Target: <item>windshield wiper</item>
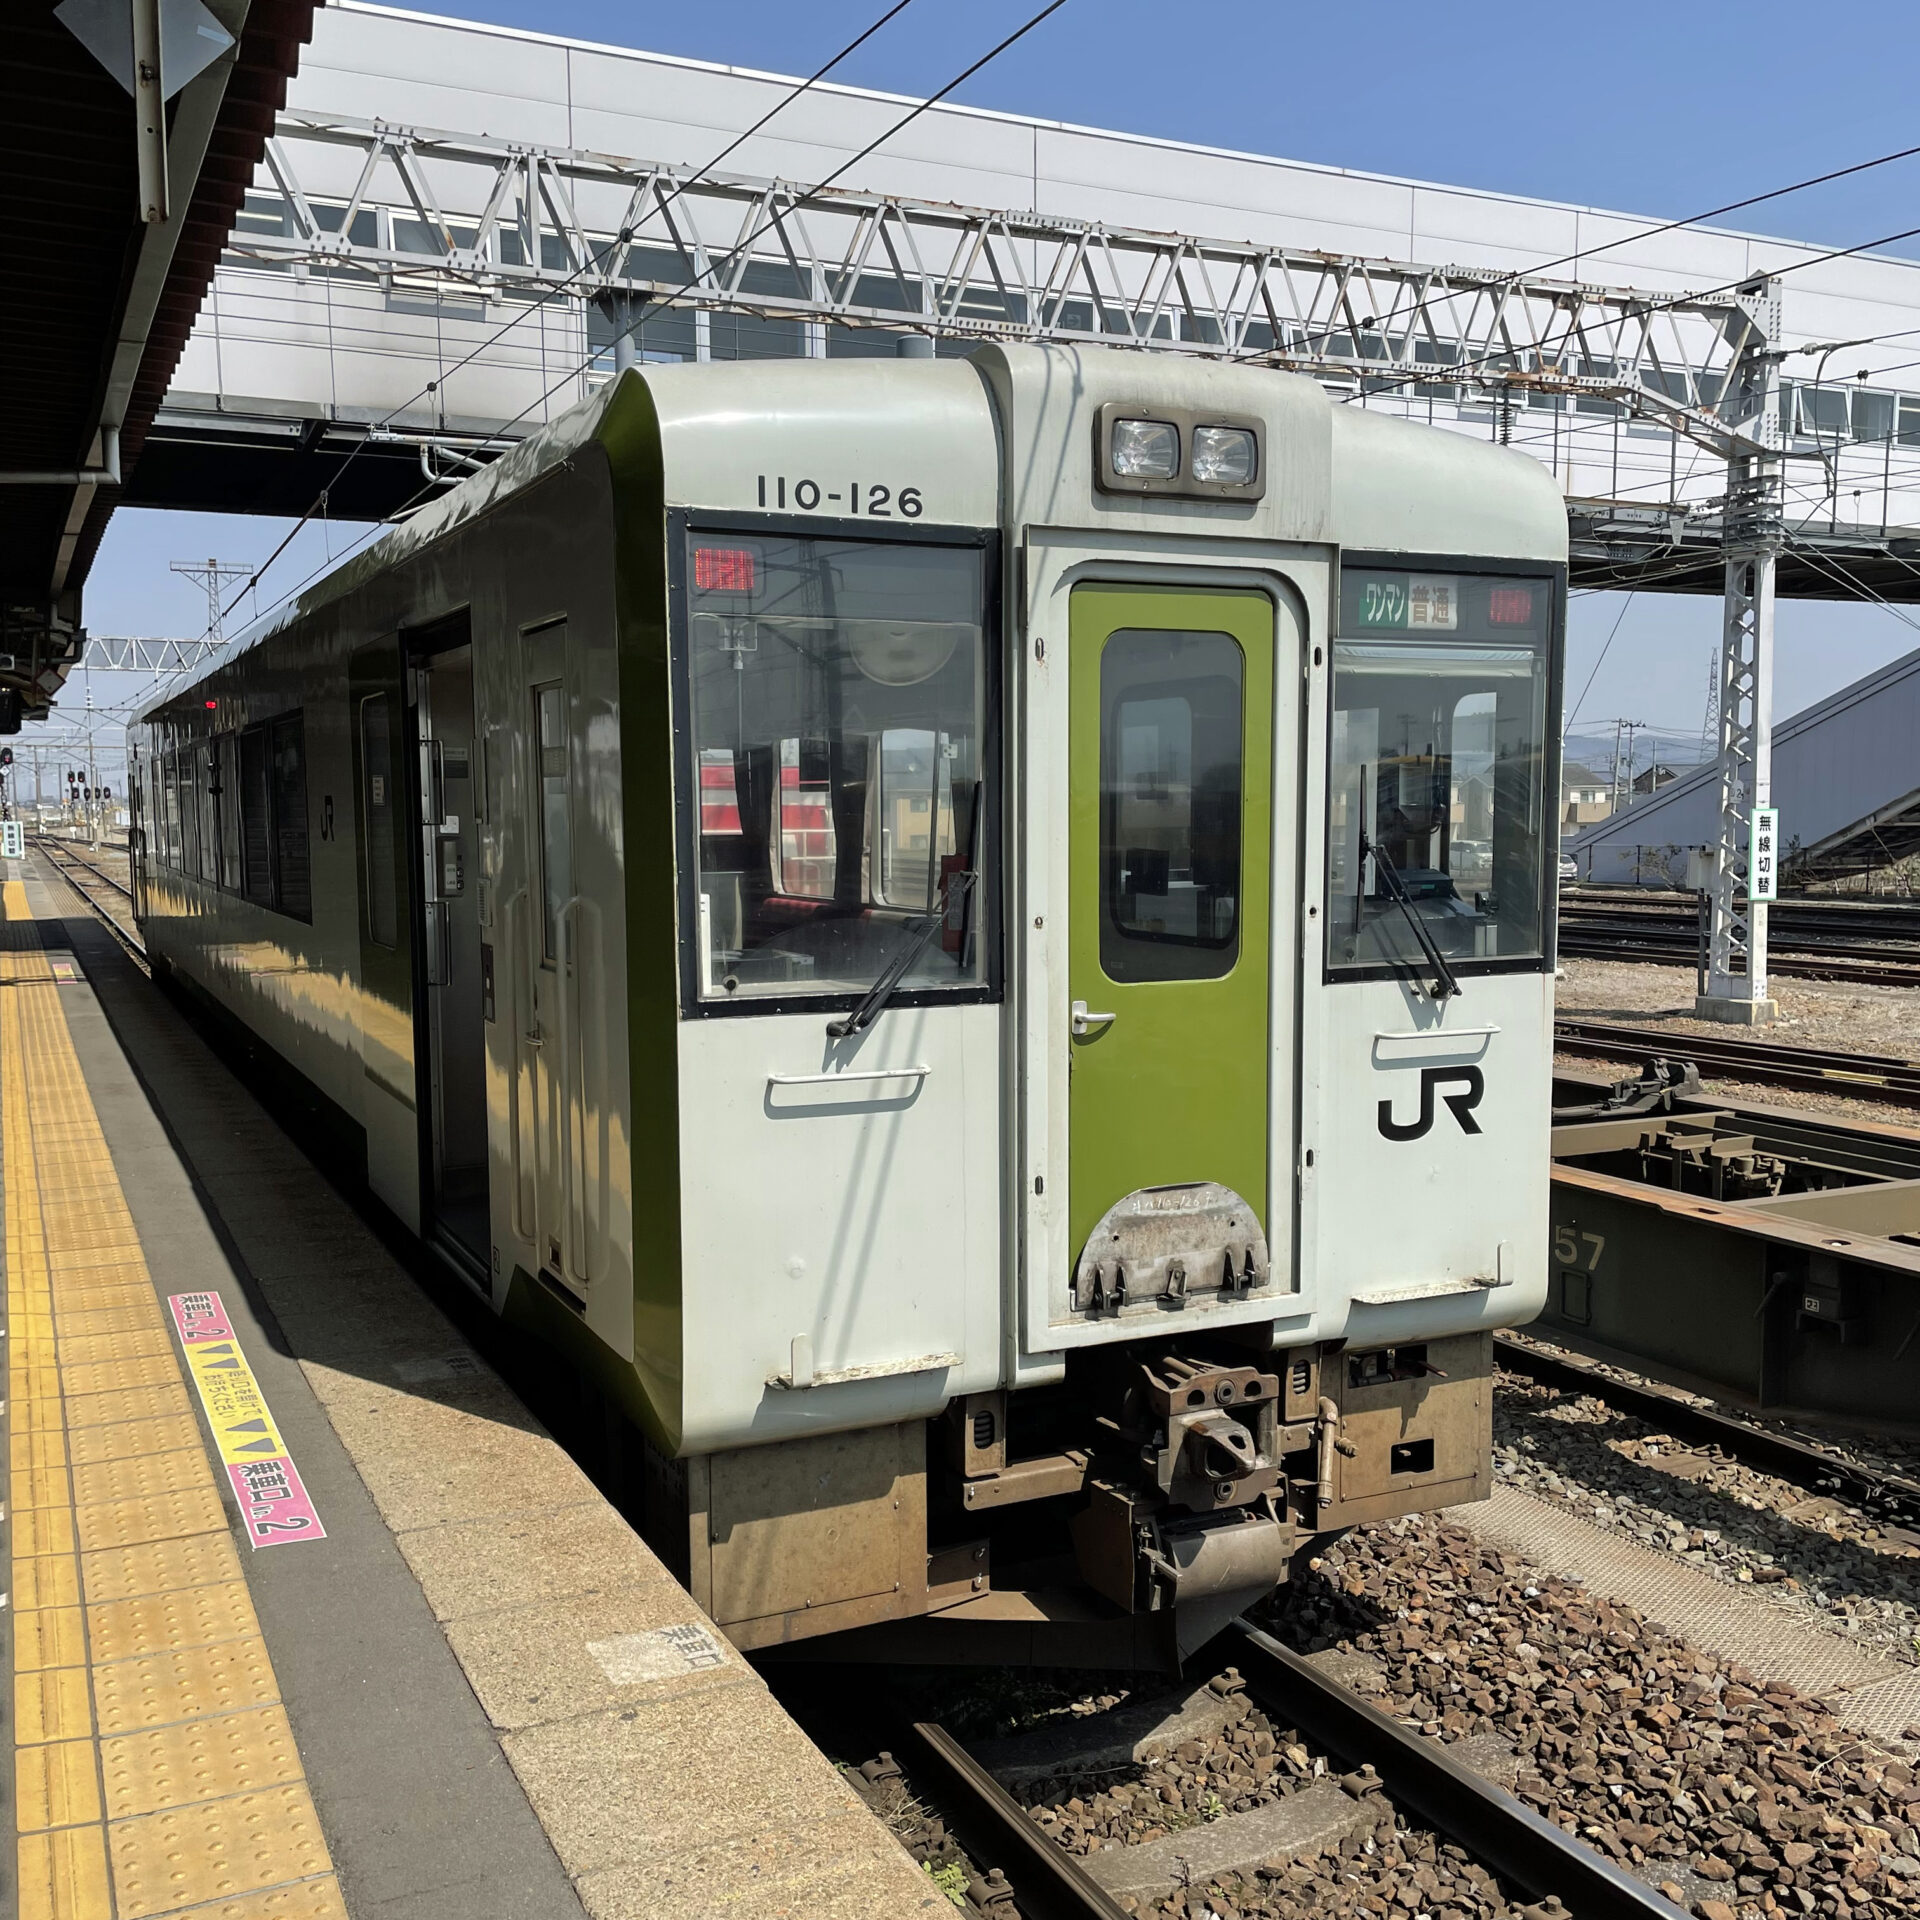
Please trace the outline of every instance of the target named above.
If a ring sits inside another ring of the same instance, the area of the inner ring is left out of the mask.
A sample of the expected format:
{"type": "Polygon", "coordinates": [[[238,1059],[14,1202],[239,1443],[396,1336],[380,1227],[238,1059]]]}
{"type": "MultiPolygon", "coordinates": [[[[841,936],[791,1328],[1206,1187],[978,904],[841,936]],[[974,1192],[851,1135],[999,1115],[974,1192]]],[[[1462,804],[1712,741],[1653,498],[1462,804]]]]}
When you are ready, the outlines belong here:
{"type": "Polygon", "coordinates": [[[1371,853],[1374,859],[1375,870],[1386,890],[1400,907],[1435,974],[1429,990],[1432,997],[1441,1004],[1463,990],[1424,922],[1414,909],[1412,899],[1391,860],[1371,844],[1363,827],[1360,831],[1359,849],[1362,866],[1371,853]]]}
{"type": "Polygon", "coordinates": [[[935,907],[908,925],[912,936],[881,972],[852,1012],[827,1024],[827,1034],[838,1041],[864,1032],[883,1010],[935,935],[946,924],[955,906],[964,898],[978,877],[975,869],[951,872],[935,907]]]}

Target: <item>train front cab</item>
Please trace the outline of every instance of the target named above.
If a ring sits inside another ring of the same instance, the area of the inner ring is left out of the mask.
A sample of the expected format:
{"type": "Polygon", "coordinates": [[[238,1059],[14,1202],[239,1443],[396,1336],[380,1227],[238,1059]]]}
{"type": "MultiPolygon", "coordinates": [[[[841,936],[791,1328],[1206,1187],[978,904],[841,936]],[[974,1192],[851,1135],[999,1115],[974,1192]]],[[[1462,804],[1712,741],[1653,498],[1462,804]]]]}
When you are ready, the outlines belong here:
{"type": "MultiPolygon", "coordinates": [[[[849,527],[823,499],[821,412],[762,423],[750,463],[703,442],[699,475],[668,529],[680,732],[684,1402],[669,1523],[696,1595],[748,1647],[928,1615],[914,1646],[1124,1661],[1173,1659],[1278,1579],[1313,1534],[1486,1494],[1490,1329],[1532,1317],[1544,1286],[1554,753],[1565,515],[1548,476],[1521,458],[1333,406],[1311,382],[1145,357],[989,348],[978,402],[949,382],[891,444],[871,420],[852,435],[876,470],[912,461],[921,526],[849,527]],[[721,1140],[753,1177],[698,1184],[721,1140]]],[[[658,382],[673,494],[673,381],[658,382]]]]}

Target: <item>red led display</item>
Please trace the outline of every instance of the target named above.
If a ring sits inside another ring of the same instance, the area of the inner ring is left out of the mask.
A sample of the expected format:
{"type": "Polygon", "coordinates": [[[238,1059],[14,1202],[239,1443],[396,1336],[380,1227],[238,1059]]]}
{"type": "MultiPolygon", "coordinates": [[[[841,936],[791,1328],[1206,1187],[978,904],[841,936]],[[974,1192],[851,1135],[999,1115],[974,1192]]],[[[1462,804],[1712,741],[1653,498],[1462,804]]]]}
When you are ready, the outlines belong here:
{"type": "Polygon", "coordinates": [[[1533,588],[1526,586],[1504,586],[1491,588],[1489,602],[1489,623],[1495,626],[1527,626],[1533,623],[1533,588]]]}
{"type": "Polygon", "coordinates": [[[747,549],[721,548],[696,548],[694,555],[695,587],[702,592],[753,592],[755,584],[754,552],[747,549]]]}

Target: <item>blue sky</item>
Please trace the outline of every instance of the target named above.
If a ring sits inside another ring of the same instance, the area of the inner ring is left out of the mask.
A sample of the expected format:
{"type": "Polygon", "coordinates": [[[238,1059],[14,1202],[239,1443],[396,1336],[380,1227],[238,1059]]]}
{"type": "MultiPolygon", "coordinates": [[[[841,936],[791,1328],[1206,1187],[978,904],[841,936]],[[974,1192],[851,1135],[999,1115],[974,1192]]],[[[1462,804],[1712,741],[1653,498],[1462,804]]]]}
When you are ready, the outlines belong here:
{"type": "MultiPolygon", "coordinates": [[[[1349,167],[1675,218],[1920,141],[1912,78],[1920,69],[1920,10],[1910,4],[1681,6],[1621,0],[1595,16],[1490,0],[1466,13],[1380,0],[1365,8],[1260,6],[1204,13],[1136,0],[1074,0],[954,96],[971,104],[1349,167]]],[[[809,73],[882,11],[881,0],[817,0],[808,8],[740,0],[658,10],[609,0],[428,0],[417,9],[784,72],[809,73]]],[[[1618,630],[1578,713],[1578,730],[1622,716],[1681,731],[1697,728],[1720,613],[1712,598],[1644,594],[1625,609],[1615,594],[1576,598],[1570,622],[1568,705],[1573,706],[1617,620],[1618,630]]],[[[210,555],[257,564],[280,541],[287,523],[235,517],[123,512],[112,525],[88,589],[87,622],[96,633],[197,632],[205,602],[166,563],[210,555]]],[[[1040,0],[916,0],[834,77],[912,95],[934,91],[1034,11],[1040,0]]],[[[1920,631],[1875,606],[1805,601],[1781,605],[1776,711],[1787,714],[1920,643],[1920,631]]],[[[1920,223],[1920,156],[1730,218],[1727,224],[1830,244],[1857,244],[1920,223]]],[[[276,597],[352,536],[339,529],[306,532],[269,576],[276,597]]],[[[1920,241],[1888,248],[1920,256],[1920,241]]]]}

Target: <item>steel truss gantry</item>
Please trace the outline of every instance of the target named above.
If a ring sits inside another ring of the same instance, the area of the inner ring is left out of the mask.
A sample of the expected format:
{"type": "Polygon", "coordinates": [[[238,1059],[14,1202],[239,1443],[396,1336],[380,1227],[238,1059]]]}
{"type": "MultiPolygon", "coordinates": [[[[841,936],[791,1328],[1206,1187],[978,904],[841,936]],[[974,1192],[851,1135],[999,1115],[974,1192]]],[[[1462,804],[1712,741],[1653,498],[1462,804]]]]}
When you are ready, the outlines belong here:
{"type": "Polygon", "coordinates": [[[1460,390],[1571,393],[1659,423],[1717,452],[1725,452],[1724,398],[1737,387],[1745,334],[1739,297],[1727,290],[1675,295],[1474,267],[1440,266],[1122,227],[1045,213],[972,207],[844,188],[818,191],[793,183],[342,116],[283,111],[265,155],[286,231],[236,234],[229,256],[271,265],[360,270],[385,282],[605,304],[622,299],[962,340],[1019,339],[1134,346],[1303,371],[1336,386],[1454,395],[1460,390]]]}
{"type": "Polygon", "coordinates": [[[87,636],[76,665],[87,670],[134,671],[166,676],[198,665],[225,643],[211,638],[191,639],[87,636]]]}
{"type": "Polygon", "coordinates": [[[1441,266],[1116,226],[1049,213],[972,207],[840,187],[822,191],[783,181],[320,113],[282,112],[265,158],[282,210],[280,234],[254,229],[232,240],[229,255],[273,267],[366,274],[387,287],[597,304],[624,333],[661,304],[798,321],[955,341],[1006,339],[1128,346],[1300,371],[1345,394],[1492,395],[1506,408],[1534,393],[1574,394],[1584,404],[1660,425],[1727,462],[1725,622],[1718,685],[1721,822],[1711,887],[1710,977],[1700,1012],[1745,1022],[1768,1017],[1765,908],[1748,906],[1748,823],[1768,795],[1774,569],[1782,538],[1781,305],[1777,279],[1682,295],[1459,265],[1441,266]]]}

